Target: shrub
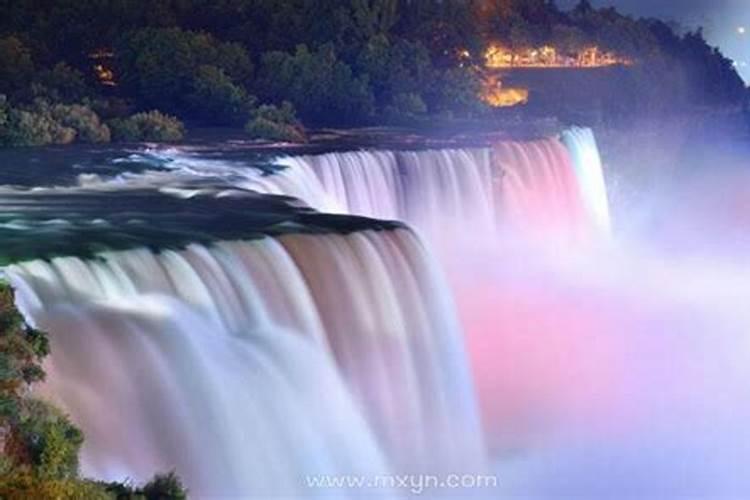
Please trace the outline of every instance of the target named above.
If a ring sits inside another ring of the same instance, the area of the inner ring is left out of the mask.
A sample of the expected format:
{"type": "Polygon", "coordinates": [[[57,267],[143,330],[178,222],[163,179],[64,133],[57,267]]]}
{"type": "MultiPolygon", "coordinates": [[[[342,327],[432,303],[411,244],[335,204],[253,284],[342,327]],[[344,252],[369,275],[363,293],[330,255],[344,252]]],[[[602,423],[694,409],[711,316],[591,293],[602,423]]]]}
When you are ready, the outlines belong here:
{"type": "Polygon", "coordinates": [[[0,498],[7,500],[25,500],[29,499],[42,500],[112,500],[112,495],[103,487],[95,482],[78,479],[47,479],[37,476],[30,467],[16,467],[0,475],[0,498]]]}
{"type": "Polygon", "coordinates": [[[119,97],[107,97],[109,98],[97,99],[89,101],[91,108],[98,114],[100,118],[106,121],[116,118],[124,118],[132,114],[134,110],[131,103],[124,99],[119,97]]]}
{"type": "Polygon", "coordinates": [[[215,116],[223,117],[227,109],[235,106],[243,100],[244,90],[239,83],[250,78],[253,66],[245,49],[237,44],[220,42],[209,34],[182,30],[178,28],[157,29],[145,28],[130,33],[122,38],[116,47],[117,63],[121,76],[120,87],[138,100],[140,104],[166,110],[171,113],[203,119],[215,116]]]}
{"type": "MultiPolygon", "coordinates": [[[[105,500],[110,499],[183,500],[187,498],[186,492],[176,474],[156,475],[153,480],[140,489],[121,484],[104,484],[80,478],[78,474],[78,453],[83,442],[83,433],[71,423],[67,417],[48,403],[28,398],[30,385],[44,379],[42,364],[50,349],[46,334],[28,326],[15,305],[14,292],[8,284],[0,282],[0,435],[0,498],[7,500],[37,499],[42,500],[105,500]]],[[[0,98],[0,109],[5,103],[0,98]]]]}
{"type": "Polygon", "coordinates": [[[265,100],[277,103],[287,100],[291,101],[304,120],[324,124],[348,124],[365,122],[372,117],[374,109],[374,98],[366,77],[355,77],[349,65],[338,59],[332,45],[325,45],[312,52],[305,46],[301,44],[293,55],[283,52],[268,52],[263,55],[257,85],[260,96],[265,100]]]}
{"type": "Polygon", "coordinates": [[[367,75],[379,104],[383,104],[393,100],[397,94],[418,94],[428,85],[432,66],[428,50],[419,42],[413,42],[400,38],[391,41],[386,35],[377,35],[370,39],[358,56],[356,66],[359,72],[367,75]]]}
{"type": "Polygon", "coordinates": [[[61,104],[56,104],[51,107],[51,115],[56,121],[65,127],[71,128],[75,130],[77,139],[84,142],[95,143],[109,142],[111,137],[110,130],[106,124],[102,123],[99,117],[92,109],[87,106],[76,104],[69,105],[61,104]]]}
{"type": "Polygon", "coordinates": [[[9,119],[10,107],[7,98],[4,94],[0,94],[0,139],[3,135],[3,131],[7,125],[9,119]]]}
{"type": "Polygon", "coordinates": [[[18,430],[18,437],[21,441],[31,464],[41,477],[69,479],[77,476],[78,470],[78,453],[83,441],[83,433],[71,423],[66,416],[47,403],[37,400],[27,400],[20,415],[18,430]]]}
{"type": "Polygon", "coordinates": [[[154,142],[163,142],[178,141],[182,139],[185,131],[183,123],[175,117],[167,115],[155,110],[138,113],[124,119],[115,119],[108,122],[112,132],[113,139],[118,141],[133,142],[143,141],[154,142]]]}
{"type": "Polygon", "coordinates": [[[198,119],[217,125],[234,125],[241,124],[247,117],[253,104],[254,99],[248,96],[244,88],[234,84],[222,69],[209,65],[203,65],[198,68],[192,82],[192,89],[186,100],[198,119]]]}
{"type": "Polygon", "coordinates": [[[383,114],[386,121],[396,124],[413,121],[427,112],[427,107],[420,95],[416,93],[402,93],[394,96],[391,103],[385,107],[383,114]]]}
{"type": "Polygon", "coordinates": [[[300,142],[306,142],[306,137],[304,129],[297,119],[293,105],[285,100],[280,107],[269,105],[263,105],[254,110],[250,119],[245,126],[245,131],[249,134],[251,138],[275,141],[300,142]]]}
{"type": "Polygon", "coordinates": [[[37,78],[34,93],[36,97],[46,97],[53,101],[68,103],[79,102],[88,95],[88,89],[81,72],[63,62],[57,64],[51,69],[41,71],[37,78]]]}
{"type": "Polygon", "coordinates": [[[473,69],[465,67],[457,67],[446,70],[434,71],[432,83],[427,92],[428,97],[427,102],[431,111],[439,113],[448,112],[456,116],[472,116],[478,114],[487,109],[486,105],[480,100],[482,85],[481,77],[473,69]]]}
{"type": "Polygon", "coordinates": [[[142,494],[148,499],[155,499],[184,500],[188,497],[186,490],[179,479],[173,471],[164,475],[158,474],[142,488],[142,494]]]}
{"type": "Polygon", "coordinates": [[[38,146],[52,144],[70,144],[76,139],[76,131],[72,128],[63,126],[52,118],[49,114],[36,112],[14,108],[9,108],[7,112],[7,118],[4,125],[0,130],[0,145],[7,146],[38,146]]]}
{"type": "Polygon", "coordinates": [[[50,144],[68,144],[77,139],[86,142],[110,142],[110,129],[102,123],[97,114],[89,107],[78,104],[69,105],[61,104],[49,104],[46,100],[38,99],[32,105],[26,108],[15,108],[8,105],[7,101],[3,101],[0,113],[0,146],[38,146],[50,144]]]}
{"type": "Polygon", "coordinates": [[[27,85],[34,71],[34,67],[31,56],[30,50],[15,36],[0,37],[0,92],[11,93],[27,85]]]}

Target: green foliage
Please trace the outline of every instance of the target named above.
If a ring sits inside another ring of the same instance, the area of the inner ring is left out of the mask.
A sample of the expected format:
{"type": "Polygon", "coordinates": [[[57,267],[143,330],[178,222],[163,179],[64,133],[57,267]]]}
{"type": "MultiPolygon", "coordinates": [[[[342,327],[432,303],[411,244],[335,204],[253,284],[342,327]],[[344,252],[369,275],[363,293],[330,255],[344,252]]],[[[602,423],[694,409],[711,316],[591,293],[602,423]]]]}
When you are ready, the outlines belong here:
{"type": "Polygon", "coordinates": [[[420,95],[415,93],[403,93],[394,95],[392,103],[386,106],[383,113],[386,121],[393,124],[408,124],[427,114],[427,107],[420,95]]]}
{"type": "Polygon", "coordinates": [[[31,51],[15,36],[7,36],[0,39],[0,93],[10,93],[18,90],[28,83],[33,75],[34,67],[31,56],[31,51]]]}
{"type": "Polygon", "coordinates": [[[204,65],[197,68],[193,81],[191,93],[185,98],[190,108],[195,110],[196,117],[205,122],[220,125],[236,125],[241,123],[247,118],[255,100],[247,94],[244,88],[233,83],[223,70],[215,66],[204,65]]]}
{"type": "Polygon", "coordinates": [[[90,100],[89,102],[91,107],[103,120],[108,121],[117,118],[125,118],[133,114],[133,106],[131,102],[119,97],[109,97],[109,98],[90,100]]]}
{"type": "Polygon", "coordinates": [[[38,97],[44,97],[52,101],[56,101],[66,103],[72,103],[79,102],[85,98],[89,92],[82,73],[76,69],[63,62],[59,62],[51,69],[46,69],[40,72],[38,76],[36,85],[38,89],[34,94],[38,97]]]}
{"type": "Polygon", "coordinates": [[[0,146],[38,146],[52,144],[68,144],[77,139],[83,142],[109,142],[110,138],[109,128],[101,122],[97,114],[87,106],[76,104],[51,104],[43,99],[36,99],[32,105],[24,108],[18,108],[12,107],[5,101],[0,112],[0,146]]]}
{"type": "MultiPolygon", "coordinates": [[[[682,35],[672,25],[651,19],[636,19],[609,8],[596,8],[586,0],[570,11],[560,11],[552,0],[344,0],[178,0],[147,2],[140,0],[62,0],[54,2],[0,0],[0,92],[8,95],[12,104],[0,119],[0,145],[62,143],[72,140],[72,128],[30,108],[34,97],[67,104],[118,100],[130,106],[94,106],[98,114],[108,120],[141,110],[160,109],[181,118],[213,125],[244,125],[251,116],[256,94],[264,105],[291,101],[306,124],[343,126],[372,123],[373,119],[410,120],[421,115],[420,99],[431,115],[479,116],[485,109],[478,98],[482,53],[490,41],[518,47],[553,45],[561,52],[574,53],[594,45],[627,57],[639,63],[621,73],[622,92],[591,96],[597,113],[614,116],[669,112],[694,106],[735,107],[743,103],[746,87],[729,60],[707,43],[699,31],[682,35]],[[118,86],[90,87],[81,74],[90,74],[93,63],[86,55],[113,51],[114,59],[105,64],[113,69],[118,86]],[[257,76],[250,61],[259,61],[257,76]]],[[[276,127],[260,118],[252,129],[271,135],[276,127]]],[[[561,105],[543,110],[548,114],[560,112],[561,105]]]]}
{"type": "Polygon", "coordinates": [[[44,376],[41,364],[43,359],[49,352],[49,343],[45,334],[26,325],[19,311],[15,308],[13,290],[6,284],[0,283],[0,422],[10,418],[16,418],[21,410],[19,400],[24,389],[29,384],[43,380],[44,376]]]}
{"type": "Polygon", "coordinates": [[[250,119],[245,126],[245,130],[251,138],[268,140],[273,141],[300,142],[306,142],[306,138],[304,129],[297,119],[293,105],[286,100],[280,107],[269,105],[262,105],[253,111],[250,119]]]}
{"type": "Polygon", "coordinates": [[[39,146],[51,144],[70,144],[76,139],[76,131],[72,128],[63,126],[46,113],[41,113],[23,109],[13,108],[8,108],[6,121],[0,132],[0,146],[39,146]]]}
{"type": "Polygon", "coordinates": [[[173,471],[166,474],[156,474],[153,479],[141,487],[126,483],[112,483],[99,485],[108,493],[109,497],[118,500],[183,500],[187,499],[187,491],[176,474],[173,471]]]}
{"type": "Polygon", "coordinates": [[[49,108],[52,118],[65,127],[69,127],[76,131],[76,136],[77,140],[83,142],[95,143],[110,142],[110,131],[108,127],[101,122],[99,117],[92,109],[87,106],[76,104],[67,105],[65,104],[55,104],[49,108]]]}
{"type": "Polygon", "coordinates": [[[482,82],[480,74],[471,67],[456,67],[444,71],[436,72],[428,91],[430,104],[433,111],[440,113],[449,113],[455,116],[476,116],[486,110],[486,105],[477,98],[482,88],[482,82]]]}
{"type": "Polygon", "coordinates": [[[186,490],[179,479],[174,472],[163,475],[158,474],[142,488],[143,494],[147,500],[184,500],[188,497],[186,490]]]}
{"type": "Polygon", "coordinates": [[[117,141],[134,142],[142,141],[155,142],[165,142],[178,141],[183,138],[185,131],[183,123],[175,117],[155,111],[137,113],[127,118],[110,120],[109,124],[112,134],[113,139],[117,141]]]}
{"type": "Polygon", "coordinates": [[[374,97],[369,87],[367,76],[356,77],[349,65],[338,59],[333,46],[329,44],[312,51],[303,45],[299,46],[294,54],[282,52],[270,52],[263,55],[257,85],[258,94],[276,104],[288,99],[293,104],[304,120],[321,124],[362,123],[370,119],[374,111],[374,97]]]}
{"type": "Polygon", "coordinates": [[[26,500],[30,499],[41,500],[111,500],[112,496],[100,485],[92,481],[77,479],[50,479],[37,476],[30,467],[17,467],[0,475],[0,498],[7,500],[26,500]]]}
{"type": "Polygon", "coordinates": [[[157,475],[141,489],[119,484],[104,484],[80,478],[78,474],[78,454],[84,438],[83,434],[65,415],[48,403],[28,397],[30,385],[45,378],[41,363],[49,353],[49,344],[46,334],[27,325],[15,305],[14,290],[6,283],[0,281],[0,436],[0,497],[4,500],[105,500],[115,498],[141,498],[149,500],[183,500],[187,498],[186,491],[176,474],[157,475]]]}
{"type": "Polygon", "coordinates": [[[124,89],[134,95],[143,106],[157,108],[179,115],[201,119],[221,117],[223,113],[228,111],[233,114],[228,120],[236,122],[236,115],[247,102],[246,94],[240,83],[251,78],[252,66],[248,54],[240,45],[220,42],[209,34],[186,31],[176,28],[160,29],[146,28],[131,33],[121,39],[117,47],[117,65],[123,76],[121,84],[124,89]]]}
{"type": "Polygon", "coordinates": [[[58,410],[43,401],[29,399],[24,401],[23,408],[19,415],[17,431],[30,463],[38,476],[45,478],[69,479],[77,477],[78,472],[78,453],[83,441],[83,434],[58,410]]]}
{"type": "Polygon", "coordinates": [[[419,94],[428,85],[432,68],[429,52],[420,42],[413,42],[399,38],[393,43],[384,35],[379,35],[370,39],[358,56],[356,68],[363,74],[367,75],[379,104],[389,103],[396,94],[419,94]]]}

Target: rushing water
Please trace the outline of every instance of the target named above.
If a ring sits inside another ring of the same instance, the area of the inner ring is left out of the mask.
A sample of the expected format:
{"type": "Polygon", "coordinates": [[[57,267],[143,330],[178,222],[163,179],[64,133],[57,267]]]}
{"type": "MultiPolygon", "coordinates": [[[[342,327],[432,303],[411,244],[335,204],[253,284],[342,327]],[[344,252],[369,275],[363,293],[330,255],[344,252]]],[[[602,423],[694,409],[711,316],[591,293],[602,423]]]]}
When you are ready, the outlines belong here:
{"type": "Polygon", "coordinates": [[[9,266],[7,272],[20,292],[20,306],[39,326],[52,333],[54,355],[49,370],[48,393],[61,402],[88,435],[83,455],[85,471],[97,477],[146,479],[154,470],[178,469],[197,495],[302,494],[305,474],[385,474],[391,465],[401,471],[475,470],[483,460],[473,393],[453,310],[428,256],[408,231],[360,232],[347,236],[291,235],[248,242],[221,243],[208,247],[193,244],[181,251],[133,250],[103,253],[95,260],[64,257],[9,266]]]}
{"type": "Polygon", "coordinates": [[[428,495],[543,498],[679,497],[691,494],[719,496],[750,491],[738,469],[750,456],[741,428],[750,411],[745,385],[748,347],[740,333],[750,322],[739,303],[750,291],[743,266],[712,254],[664,253],[613,235],[608,192],[596,142],[591,130],[573,129],[556,138],[448,149],[370,150],[287,156],[252,166],[237,151],[227,158],[178,149],[139,150],[116,162],[122,171],[83,168],[74,186],[0,189],[0,234],[6,273],[17,288],[19,305],[30,320],[52,334],[52,352],[43,393],[65,408],[87,434],[82,456],[83,472],[96,478],[145,480],[156,471],[176,469],[196,496],[402,496],[409,488],[310,488],[309,477],[351,475],[369,478],[408,474],[496,474],[497,485],[483,490],[429,490],[428,495]]]}

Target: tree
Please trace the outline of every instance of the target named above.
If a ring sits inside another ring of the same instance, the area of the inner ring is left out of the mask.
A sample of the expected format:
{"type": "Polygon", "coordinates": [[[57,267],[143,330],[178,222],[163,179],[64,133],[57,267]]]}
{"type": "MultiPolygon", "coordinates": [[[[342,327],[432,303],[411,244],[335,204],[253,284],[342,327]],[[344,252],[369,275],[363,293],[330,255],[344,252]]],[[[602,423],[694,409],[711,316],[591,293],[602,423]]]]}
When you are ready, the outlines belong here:
{"type": "Polygon", "coordinates": [[[32,61],[30,50],[16,36],[8,36],[0,39],[0,93],[4,93],[8,94],[17,91],[22,88],[29,82],[34,72],[34,65],[32,61]]]}
{"type": "Polygon", "coordinates": [[[22,500],[32,498],[36,500],[110,500],[114,498],[145,498],[149,500],[185,500],[186,491],[174,473],[159,475],[140,489],[120,484],[105,484],[80,478],[78,468],[78,454],[84,438],[83,434],[65,415],[48,403],[29,397],[29,386],[46,378],[41,364],[50,351],[47,335],[27,325],[16,307],[13,289],[6,283],[0,283],[0,434],[3,438],[0,442],[0,498],[8,500],[22,500]]]}
{"type": "Polygon", "coordinates": [[[261,139],[273,141],[280,141],[301,143],[307,141],[304,129],[298,120],[293,105],[286,100],[281,106],[267,105],[262,105],[255,109],[251,114],[251,119],[246,123],[245,128],[246,133],[253,139],[261,139]]]}
{"type": "MultiPolygon", "coordinates": [[[[224,122],[223,113],[233,114],[246,104],[241,102],[247,97],[241,82],[248,81],[252,73],[252,65],[246,51],[238,44],[220,42],[209,34],[186,31],[177,28],[159,29],[146,28],[129,34],[121,39],[116,50],[118,70],[121,74],[121,85],[124,90],[135,97],[145,108],[159,108],[187,118],[206,119],[221,117],[224,122]]],[[[232,115],[227,121],[237,121],[232,115]]]]}
{"type": "Polygon", "coordinates": [[[89,90],[85,82],[83,74],[74,68],[63,62],[60,62],[50,69],[42,70],[36,78],[38,89],[35,96],[41,95],[55,101],[60,101],[66,103],[71,103],[80,102],[89,94],[89,90]]]}
{"type": "Polygon", "coordinates": [[[185,99],[188,106],[193,112],[195,117],[207,123],[222,125],[237,125],[243,123],[249,114],[254,103],[254,99],[249,96],[243,87],[233,83],[232,79],[220,68],[210,65],[202,65],[196,69],[193,79],[190,92],[185,99]]]}
{"type": "Polygon", "coordinates": [[[419,94],[429,84],[432,68],[429,52],[420,42],[414,42],[399,38],[392,43],[386,35],[377,35],[370,39],[360,53],[355,66],[359,73],[367,76],[377,101],[381,105],[392,100],[395,95],[402,94],[419,94]]]}
{"type": "Polygon", "coordinates": [[[356,77],[350,66],[338,59],[333,46],[329,44],[312,51],[303,45],[299,46],[293,55],[283,52],[270,52],[263,55],[256,85],[258,94],[269,102],[280,103],[287,99],[294,105],[304,120],[320,124],[344,124],[363,123],[370,119],[374,110],[374,98],[366,77],[356,77]]]}

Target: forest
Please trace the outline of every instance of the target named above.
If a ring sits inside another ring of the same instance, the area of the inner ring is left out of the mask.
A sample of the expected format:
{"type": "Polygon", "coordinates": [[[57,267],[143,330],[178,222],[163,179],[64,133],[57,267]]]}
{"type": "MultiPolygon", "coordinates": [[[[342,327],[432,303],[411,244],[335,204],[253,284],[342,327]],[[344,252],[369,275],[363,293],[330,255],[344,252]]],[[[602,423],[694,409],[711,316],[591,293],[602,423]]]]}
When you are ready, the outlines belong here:
{"type": "Polygon", "coordinates": [[[572,51],[594,46],[635,61],[624,75],[616,109],[633,114],[670,114],[696,108],[739,108],[745,102],[746,88],[730,60],[706,42],[700,29],[691,31],[656,19],[635,19],[610,8],[597,9],[585,0],[569,11],[561,11],[552,0],[117,0],[0,0],[0,146],[40,145],[49,143],[180,140],[187,126],[223,126],[244,128],[249,138],[292,141],[305,141],[305,127],[345,127],[369,125],[407,125],[454,119],[490,120],[502,111],[491,106],[481,97],[488,78],[482,55],[492,43],[518,48],[546,45],[572,51]]]}

